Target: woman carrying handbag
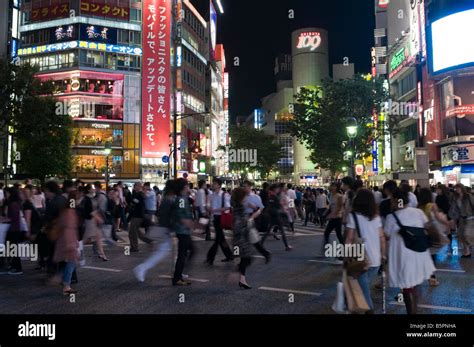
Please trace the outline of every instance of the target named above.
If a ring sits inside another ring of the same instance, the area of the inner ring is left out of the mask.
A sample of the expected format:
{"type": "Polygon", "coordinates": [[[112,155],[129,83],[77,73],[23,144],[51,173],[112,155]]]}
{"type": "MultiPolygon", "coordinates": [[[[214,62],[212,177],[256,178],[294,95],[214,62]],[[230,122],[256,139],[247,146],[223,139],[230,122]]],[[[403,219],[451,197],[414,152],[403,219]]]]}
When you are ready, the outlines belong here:
{"type": "Polygon", "coordinates": [[[383,261],[386,260],[386,242],[382,227],[382,222],[380,218],[374,196],[372,192],[366,189],[360,189],[355,196],[352,203],[352,212],[348,216],[345,233],[346,235],[345,244],[350,244],[355,243],[356,239],[361,239],[364,248],[363,259],[366,263],[367,271],[362,272],[357,278],[370,309],[369,313],[373,313],[374,307],[370,292],[371,285],[371,281],[376,275],[383,261]]]}
{"type": "MultiPolygon", "coordinates": [[[[252,241],[257,241],[254,239],[255,233],[251,234],[248,222],[249,221],[245,211],[244,201],[247,195],[245,189],[241,187],[235,189],[232,196],[233,218],[234,249],[237,249],[240,257],[240,261],[238,268],[240,274],[239,283],[239,287],[245,289],[251,289],[246,280],[246,270],[251,263],[253,246],[252,241]]],[[[249,217],[251,222],[259,213],[258,211],[249,217]]]]}
{"type": "MultiPolygon", "coordinates": [[[[438,208],[436,204],[432,202],[432,194],[430,189],[426,188],[422,188],[419,190],[418,201],[418,208],[424,212],[429,221],[429,234],[435,235],[432,239],[430,250],[434,264],[436,264],[436,258],[440,248],[450,243],[446,235],[446,234],[449,229],[449,223],[446,216],[438,208]]],[[[432,274],[429,280],[429,285],[433,287],[440,284],[435,274],[432,274]]]]}

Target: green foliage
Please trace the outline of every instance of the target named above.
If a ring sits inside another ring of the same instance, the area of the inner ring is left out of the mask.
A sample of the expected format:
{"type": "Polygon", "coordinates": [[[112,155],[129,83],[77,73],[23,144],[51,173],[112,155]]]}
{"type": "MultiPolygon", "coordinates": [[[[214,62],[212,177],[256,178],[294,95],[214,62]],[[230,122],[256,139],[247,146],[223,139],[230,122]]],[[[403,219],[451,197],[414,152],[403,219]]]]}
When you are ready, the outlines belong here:
{"type": "Polygon", "coordinates": [[[0,65],[0,81],[1,85],[0,110],[0,124],[4,129],[9,128],[10,132],[17,144],[17,152],[13,154],[18,167],[19,172],[28,174],[33,178],[37,178],[43,181],[47,176],[68,176],[72,168],[71,147],[71,130],[72,122],[68,114],[56,114],[55,100],[53,96],[53,83],[42,83],[34,76],[37,72],[37,68],[27,65],[16,66],[3,61],[0,65]]]}
{"type": "Polygon", "coordinates": [[[372,140],[380,138],[383,134],[383,123],[379,121],[378,130],[374,128],[372,118],[373,109],[380,111],[388,97],[381,79],[368,80],[360,76],[335,82],[331,80],[326,80],[321,87],[313,88],[302,88],[295,98],[297,105],[295,109],[295,118],[293,124],[293,134],[301,143],[305,143],[311,150],[311,160],[318,165],[335,173],[348,164],[344,159],[344,153],[348,148],[348,138],[346,130],[349,117],[353,117],[357,120],[358,130],[357,136],[354,140],[357,155],[362,158],[370,154],[372,140]]]}
{"type": "Polygon", "coordinates": [[[256,166],[252,166],[247,163],[242,163],[230,162],[229,166],[231,171],[240,171],[245,173],[247,168],[249,172],[258,172],[262,178],[267,178],[270,172],[271,171],[276,169],[281,156],[281,146],[276,141],[276,137],[274,136],[265,134],[262,130],[246,127],[231,127],[230,130],[231,143],[228,148],[230,150],[248,149],[257,151],[257,159],[256,166]]]}

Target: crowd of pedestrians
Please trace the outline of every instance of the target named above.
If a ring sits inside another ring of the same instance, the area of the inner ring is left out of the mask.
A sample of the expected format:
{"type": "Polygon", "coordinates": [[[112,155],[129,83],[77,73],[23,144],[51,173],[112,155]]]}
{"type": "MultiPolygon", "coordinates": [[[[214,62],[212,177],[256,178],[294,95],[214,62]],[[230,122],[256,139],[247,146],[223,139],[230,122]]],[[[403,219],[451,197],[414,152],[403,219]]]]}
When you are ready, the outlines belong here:
{"type": "MultiPolygon", "coordinates": [[[[294,225],[299,219],[306,228],[319,228],[324,231],[323,250],[328,247],[332,231],[335,231],[337,243],[349,245],[360,241],[364,246],[366,266],[357,278],[371,312],[375,310],[371,291],[381,287],[376,275],[382,267],[387,271],[390,287],[398,288],[405,301],[407,313],[417,313],[417,287],[427,279],[432,287],[442,284],[442,280],[435,276],[437,255],[442,247],[448,247],[453,256],[459,251],[462,258],[471,258],[474,209],[474,201],[469,188],[462,185],[450,186],[438,185],[430,188],[412,187],[406,182],[387,181],[380,187],[365,187],[362,181],[346,177],[326,188],[298,187],[283,183],[265,183],[257,190],[249,180],[234,189],[229,189],[216,177],[211,184],[199,180],[196,190],[185,178],[167,181],[163,192],[147,183],[136,182],[131,189],[121,182],[105,188],[99,181],[89,185],[81,181],[47,182],[41,187],[32,185],[30,181],[7,188],[0,187],[0,217],[3,226],[7,225],[6,240],[11,244],[29,242],[37,245],[40,253],[36,270],[45,272],[49,283],[62,284],[63,294],[67,296],[76,292],[71,286],[78,282],[77,268],[85,264],[85,244],[93,244],[92,255],[103,261],[109,260],[106,254],[107,247],[128,247],[131,253],[141,251],[139,240],[154,247],[149,257],[133,269],[138,281],[144,282],[148,271],[167,258],[174,262],[174,273],[171,281],[174,286],[187,286],[192,283],[184,273],[189,271],[195,251],[192,237],[194,233],[201,234],[210,244],[203,261],[208,266],[213,266],[220,249],[223,255],[222,262],[232,262],[238,257],[239,288],[252,289],[247,277],[254,252],[260,253],[268,264],[273,254],[264,247],[268,236],[282,241],[284,250],[293,251],[287,235],[295,232],[294,225]],[[425,235],[427,242],[423,248],[423,240],[407,240],[407,233],[425,235]],[[225,230],[232,230],[232,242],[226,238],[225,230]],[[119,232],[128,232],[128,241],[119,237],[119,232]],[[438,244],[432,241],[433,235],[437,235],[438,244]]],[[[21,257],[0,258],[0,274],[21,275],[23,271],[21,257]]],[[[345,267],[347,262],[341,257],[345,267]]]]}

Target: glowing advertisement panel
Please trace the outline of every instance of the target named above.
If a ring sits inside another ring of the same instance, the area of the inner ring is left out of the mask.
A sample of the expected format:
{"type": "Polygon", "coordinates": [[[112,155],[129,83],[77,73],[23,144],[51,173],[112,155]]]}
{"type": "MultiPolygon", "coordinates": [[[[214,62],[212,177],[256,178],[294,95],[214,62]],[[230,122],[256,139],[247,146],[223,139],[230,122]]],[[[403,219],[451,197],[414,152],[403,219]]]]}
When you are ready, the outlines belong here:
{"type": "Polygon", "coordinates": [[[432,64],[433,72],[440,72],[444,70],[455,68],[462,65],[467,65],[474,64],[474,9],[453,14],[433,22],[431,27],[432,45],[432,64]]]}
{"type": "Polygon", "coordinates": [[[170,113],[171,86],[170,75],[171,14],[172,4],[171,0],[145,0],[143,6],[143,24],[142,47],[143,51],[142,66],[142,158],[161,158],[165,155],[169,155],[170,113]]]}

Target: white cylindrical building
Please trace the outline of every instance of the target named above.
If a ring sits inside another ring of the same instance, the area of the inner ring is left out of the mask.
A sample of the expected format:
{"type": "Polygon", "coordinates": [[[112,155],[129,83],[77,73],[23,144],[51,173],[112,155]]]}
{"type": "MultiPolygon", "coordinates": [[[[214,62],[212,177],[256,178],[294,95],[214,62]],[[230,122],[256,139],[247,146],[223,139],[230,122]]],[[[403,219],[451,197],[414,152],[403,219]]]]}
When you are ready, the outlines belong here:
{"type": "MultiPolygon", "coordinates": [[[[325,29],[317,28],[305,28],[292,32],[292,74],[294,95],[298,93],[301,87],[311,87],[320,86],[323,80],[329,77],[328,46],[328,34],[325,29]]],[[[294,157],[295,179],[297,183],[301,183],[300,176],[315,173],[315,165],[309,159],[310,151],[305,145],[301,144],[294,137],[294,157]]]]}

